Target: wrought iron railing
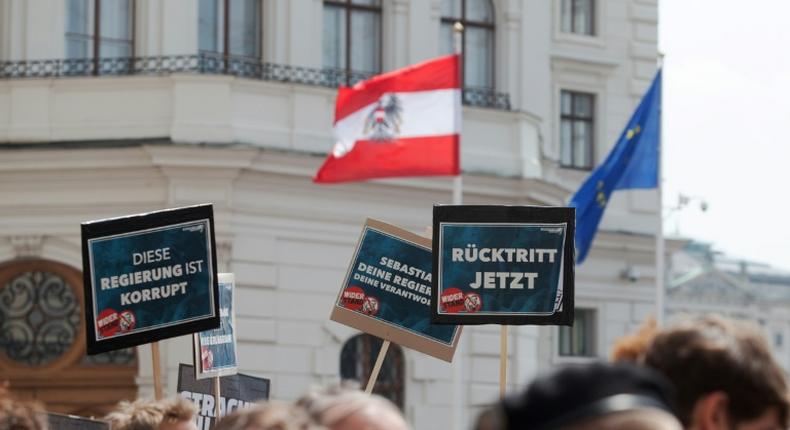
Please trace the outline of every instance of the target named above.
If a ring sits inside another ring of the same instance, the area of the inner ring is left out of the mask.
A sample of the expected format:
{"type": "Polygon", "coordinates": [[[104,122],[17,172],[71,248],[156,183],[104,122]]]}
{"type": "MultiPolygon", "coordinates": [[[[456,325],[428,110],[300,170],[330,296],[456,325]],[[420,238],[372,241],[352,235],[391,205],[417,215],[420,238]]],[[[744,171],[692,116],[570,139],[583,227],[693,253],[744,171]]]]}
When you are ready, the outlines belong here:
{"type": "MultiPolygon", "coordinates": [[[[158,75],[174,73],[190,73],[228,75],[267,81],[319,86],[335,88],[341,85],[352,85],[371,76],[375,73],[348,71],[344,69],[322,68],[313,68],[265,62],[247,57],[229,56],[213,53],[200,53],[195,55],[101,58],[13,61],[0,62],[0,79],[69,77],[82,76],[158,75]]],[[[511,110],[509,95],[486,88],[463,88],[463,101],[465,105],[506,110],[511,110]]]]}

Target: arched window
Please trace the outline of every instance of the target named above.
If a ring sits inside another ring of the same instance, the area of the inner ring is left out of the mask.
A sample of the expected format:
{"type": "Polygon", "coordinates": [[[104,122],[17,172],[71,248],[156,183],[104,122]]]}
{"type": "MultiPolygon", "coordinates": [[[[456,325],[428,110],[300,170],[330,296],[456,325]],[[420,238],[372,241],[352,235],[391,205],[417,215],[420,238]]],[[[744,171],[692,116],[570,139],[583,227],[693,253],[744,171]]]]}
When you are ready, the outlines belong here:
{"type": "MultiPolygon", "coordinates": [[[[382,340],[367,334],[360,334],[349,339],[342,347],[340,361],[340,374],[342,379],[359,381],[363,386],[367,383],[382,344],[382,340]]],[[[378,376],[373,392],[389,399],[400,408],[404,408],[404,357],[401,349],[398,345],[391,344],[388,350],[378,376]]]]}
{"type": "Polygon", "coordinates": [[[377,73],[381,71],[381,0],[326,0],[322,3],[324,7],[323,18],[323,67],[343,70],[347,72],[377,73]]]}
{"type": "Polygon", "coordinates": [[[82,276],[80,272],[63,264],[42,260],[27,260],[0,264],[0,380],[10,380],[11,391],[24,397],[43,399],[49,411],[87,415],[102,415],[110,411],[119,400],[136,397],[137,360],[134,349],[126,349],[88,357],[85,353],[85,330],[83,305],[82,276]]]}
{"type": "Polygon", "coordinates": [[[262,17],[260,0],[199,0],[198,9],[198,47],[199,51],[231,56],[239,56],[257,59],[261,59],[261,21],[262,17]]]}
{"type": "MultiPolygon", "coordinates": [[[[97,65],[100,58],[132,57],[134,53],[134,0],[67,0],[65,46],[66,58],[75,59],[94,59],[97,65]]],[[[93,69],[98,71],[98,66],[93,69]]]]}
{"type": "Polygon", "coordinates": [[[462,36],[463,70],[463,79],[464,87],[471,88],[494,89],[494,41],[495,27],[494,10],[490,0],[442,0],[441,9],[440,48],[443,54],[450,54],[454,52],[454,42],[453,27],[456,22],[460,22],[465,27],[462,36]]]}

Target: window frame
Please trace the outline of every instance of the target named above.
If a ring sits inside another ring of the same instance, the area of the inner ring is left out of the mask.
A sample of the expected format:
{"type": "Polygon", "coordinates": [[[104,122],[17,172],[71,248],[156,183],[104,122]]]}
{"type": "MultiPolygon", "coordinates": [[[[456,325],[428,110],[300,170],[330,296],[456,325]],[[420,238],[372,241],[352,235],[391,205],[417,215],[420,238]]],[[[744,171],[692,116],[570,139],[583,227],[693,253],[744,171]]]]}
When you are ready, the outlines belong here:
{"type": "Polygon", "coordinates": [[[460,18],[456,18],[440,16],[440,31],[442,25],[450,25],[451,27],[456,23],[461,23],[463,27],[461,34],[461,63],[460,68],[461,82],[462,88],[467,88],[465,72],[466,58],[466,36],[467,28],[481,28],[491,32],[491,36],[492,43],[491,47],[492,51],[492,60],[490,64],[491,84],[490,88],[480,87],[468,87],[471,88],[483,88],[492,90],[496,89],[496,59],[497,55],[496,44],[496,9],[493,1],[489,0],[480,0],[488,2],[491,8],[492,14],[492,22],[488,23],[479,21],[466,20],[466,4],[467,0],[460,0],[461,6],[461,14],[460,18]]]}
{"type": "MultiPolygon", "coordinates": [[[[379,0],[379,6],[373,6],[355,3],[351,0],[322,0],[322,8],[328,5],[335,7],[343,8],[346,22],[345,29],[345,58],[344,60],[345,66],[339,70],[345,71],[347,77],[356,72],[377,74],[383,72],[383,28],[384,22],[383,5],[383,1],[379,0]],[[378,30],[379,34],[378,41],[377,56],[378,70],[353,70],[351,66],[352,48],[351,40],[352,16],[354,10],[359,11],[373,12],[378,14],[378,30]]],[[[323,18],[323,8],[322,10],[322,20],[323,18]]]]}
{"type": "MultiPolygon", "coordinates": [[[[384,358],[378,380],[373,389],[373,393],[381,395],[389,399],[401,410],[405,410],[405,392],[406,384],[405,357],[401,347],[391,343],[384,358]],[[386,373],[385,365],[392,363],[395,368],[396,380],[388,383],[381,380],[381,375],[386,373]],[[387,394],[390,390],[393,394],[392,398],[387,394]]],[[[361,365],[361,374],[358,382],[363,386],[367,383],[373,370],[373,366],[378,354],[373,355],[373,343],[377,341],[383,344],[383,340],[366,333],[362,333],[349,337],[342,345],[339,352],[339,374],[342,379],[348,379],[343,373],[344,363],[343,358],[347,348],[361,346],[362,355],[358,357],[360,361],[355,363],[355,368],[361,365]]]]}
{"type": "Polygon", "coordinates": [[[561,168],[587,171],[591,171],[596,164],[596,140],[595,136],[596,130],[597,94],[592,92],[574,90],[572,89],[560,89],[559,100],[558,104],[559,108],[559,128],[558,133],[559,153],[558,163],[561,168]],[[587,122],[589,126],[589,137],[588,148],[589,160],[588,164],[583,166],[576,163],[575,158],[575,152],[576,132],[574,126],[578,122],[587,122]],[[563,150],[563,125],[566,121],[570,121],[571,125],[571,133],[570,164],[564,163],[563,150]],[[576,98],[582,96],[590,98],[590,117],[578,116],[575,112],[576,98]],[[571,98],[570,114],[564,113],[562,107],[562,100],[565,93],[569,94],[571,98]]]}
{"type": "MultiPolygon", "coordinates": [[[[93,35],[88,34],[74,33],[67,31],[64,32],[64,39],[69,35],[78,36],[91,40],[91,55],[90,59],[93,66],[93,75],[99,75],[100,69],[99,64],[102,58],[125,58],[123,57],[101,57],[101,43],[103,39],[101,35],[101,4],[102,0],[88,0],[88,4],[93,3],[93,13],[91,14],[89,9],[87,16],[92,16],[93,22],[93,35]]],[[[130,4],[130,26],[131,30],[130,39],[130,49],[131,53],[130,58],[134,58],[136,53],[136,20],[137,5],[135,0],[129,0],[130,4]]],[[[125,42],[126,40],[111,38],[104,38],[104,40],[113,41],[121,41],[125,42]]],[[[68,6],[67,4],[66,18],[68,21],[68,6]]]]}
{"type": "Polygon", "coordinates": [[[563,27],[563,1],[560,2],[559,9],[559,24],[560,32],[567,34],[571,34],[579,36],[590,37],[597,37],[598,27],[597,22],[597,13],[598,5],[596,0],[581,0],[584,1],[589,1],[590,9],[589,17],[590,21],[590,33],[582,33],[574,31],[576,20],[576,14],[574,13],[576,8],[576,0],[567,0],[570,4],[569,12],[570,16],[570,30],[565,30],[563,27]]]}
{"type": "Polygon", "coordinates": [[[573,336],[573,326],[558,326],[556,332],[556,339],[554,351],[555,362],[584,362],[599,359],[599,348],[598,341],[600,336],[599,323],[599,312],[597,308],[593,307],[576,307],[574,320],[577,321],[582,313],[589,315],[589,319],[584,322],[588,325],[585,331],[585,337],[589,333],[589,338],[585,342],[589,347],[590,350],[588,355],[568,354],[564,354],[562,350],[562,331],[570,332],[571,338],[571,345],[575,344],[573,336]]]}
{"type": "MultiPolygon", "coordinates": [[[[263,60],[263,9],[264,5],[262,0],[255,0],[258,4],[258,13],[256,29],[256,37],[258,41],[257,47],[257,51],[253,56],[249,56],[240,54],[234,54],[230,52],[230,0],[220,0],[216,2],[217,9],[216,12],[222,15],[220,20],[222,28],[214,31],[217,38],[222,38],[221,48],[219,51],[207,50],[201,50],[199,44],[199,34],[198,37],[198,51],[201,52],[216,54],[227,60],[230,56],[256,60],[263,60]]],[[[198,3],[198,20],[200,19],[199,2],[198,3]]],[[[198,22],[198,32],[200,30],[198,22]]]]}

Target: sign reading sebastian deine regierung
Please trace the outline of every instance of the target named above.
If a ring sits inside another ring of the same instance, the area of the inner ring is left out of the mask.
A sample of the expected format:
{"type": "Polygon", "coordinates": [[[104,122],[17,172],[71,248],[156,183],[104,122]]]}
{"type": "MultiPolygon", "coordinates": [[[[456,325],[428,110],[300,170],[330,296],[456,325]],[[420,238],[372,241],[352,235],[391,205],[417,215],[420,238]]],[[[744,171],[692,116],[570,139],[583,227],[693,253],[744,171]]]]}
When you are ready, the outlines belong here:
{"type": "Polygon", "coordinates": [[[333,308],[331,319],[389,341],[447,361],[452,360],[461,332],[461,327],[446,325],[434,325],[430,323],[431,271],[431,240],[377,220],[367,219],[340,292],[333,308]]]}
{"type": "Polygon", "coordinates": [[[82,223],[82,241],[88,354],[95,354],[218,327],[219,317],[213,214],[212,205],[201,205],[82,223]]]}
{"type": "Polygon", "coordinates": [[[571,325],[573,320],[574,292],[574,232],[575,214],[573,208],[558,207],[504,206],[434,206],[433,234],[433,268],[432,321],[439,324],[538,324],[571,325]]]}

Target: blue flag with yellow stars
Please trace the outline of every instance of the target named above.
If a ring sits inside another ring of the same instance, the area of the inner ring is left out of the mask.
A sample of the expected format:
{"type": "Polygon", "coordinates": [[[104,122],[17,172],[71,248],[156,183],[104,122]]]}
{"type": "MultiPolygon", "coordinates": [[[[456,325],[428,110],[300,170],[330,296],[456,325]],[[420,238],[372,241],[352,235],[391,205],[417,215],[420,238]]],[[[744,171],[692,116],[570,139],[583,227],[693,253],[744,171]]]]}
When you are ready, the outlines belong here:
{"type": "Polygon", "coordinates": [[[627,189],[643,189],[656,188],[658,184],[658,170],[661,93],[661,70],[659,69],[650,87],[642,99],[613,148],[603,163],[594,170],[571,199],[570,206],[576,207],[576,233],[575,240],[578,265],[585,260],[611,193],[616,190],[627,189]]]}

